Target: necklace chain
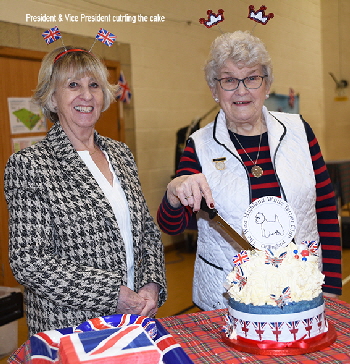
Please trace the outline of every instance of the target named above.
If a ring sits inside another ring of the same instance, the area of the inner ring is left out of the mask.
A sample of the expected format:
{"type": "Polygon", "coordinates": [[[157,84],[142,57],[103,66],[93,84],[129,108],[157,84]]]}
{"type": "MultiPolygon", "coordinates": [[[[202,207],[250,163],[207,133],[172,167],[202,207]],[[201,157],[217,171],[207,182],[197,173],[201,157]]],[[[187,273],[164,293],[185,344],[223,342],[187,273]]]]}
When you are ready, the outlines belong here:
{"type": "Polygon", "coordinates": [[[95,147],[95,144],[94,147],[94,151],[92,152],[89,151],[90,155],[92,155],[96,153],[98,149],[95,147]]]}
{"type": "Polygon", "coordinates": [[[255,162],[252,160],[250,156],[242,145],[235,133],[233,131],[233,135],[251,162],[252,162],[253,166],[251,170],[253,176],[258,178],[262,176],[263,174],[263,169],[259,166],[257,164],[258,159],[259,159],[261,143],[262,139],[262,129],[260,133],[260,138],[258,151],[257,156],[255,162]]]}

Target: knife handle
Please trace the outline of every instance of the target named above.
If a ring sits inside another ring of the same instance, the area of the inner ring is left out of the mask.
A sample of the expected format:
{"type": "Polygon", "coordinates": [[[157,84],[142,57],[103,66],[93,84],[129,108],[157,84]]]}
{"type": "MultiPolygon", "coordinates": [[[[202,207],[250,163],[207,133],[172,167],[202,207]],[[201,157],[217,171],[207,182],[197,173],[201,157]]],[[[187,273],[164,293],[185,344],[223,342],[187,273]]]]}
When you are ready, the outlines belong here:
{"type": "Polygon", "coordinates": [[[217,217],[217,210],[214,208],[212,209],[208,207],[206,201],[204,197],[202,197],[200,208],[204,211],[208,213],[210,219],[213,219],[216,215],[217,217]]]}

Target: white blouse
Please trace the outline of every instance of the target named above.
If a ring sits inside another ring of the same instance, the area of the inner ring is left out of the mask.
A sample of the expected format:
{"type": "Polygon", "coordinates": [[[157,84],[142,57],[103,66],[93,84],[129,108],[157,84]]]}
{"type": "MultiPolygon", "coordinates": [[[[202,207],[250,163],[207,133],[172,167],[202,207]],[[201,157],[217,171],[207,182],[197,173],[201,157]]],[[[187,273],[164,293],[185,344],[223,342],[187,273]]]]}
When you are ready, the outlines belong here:
{"type": "Polygon", "coordinates": [[[109,168],[113,176],[113,185],[111,185],[97,166],[91,157],[88,151],[78,151],[78,153],[96,180],[111,205],[119,226],[120,232],[125,244],[127,263],[127,287],[133,290],[134,288],[134,265],[133,242],[133,238],[131,228],[130,214],[127,200],[124,192],[109,160],[107,153],[103,151],[109,164],[109,168]]]}

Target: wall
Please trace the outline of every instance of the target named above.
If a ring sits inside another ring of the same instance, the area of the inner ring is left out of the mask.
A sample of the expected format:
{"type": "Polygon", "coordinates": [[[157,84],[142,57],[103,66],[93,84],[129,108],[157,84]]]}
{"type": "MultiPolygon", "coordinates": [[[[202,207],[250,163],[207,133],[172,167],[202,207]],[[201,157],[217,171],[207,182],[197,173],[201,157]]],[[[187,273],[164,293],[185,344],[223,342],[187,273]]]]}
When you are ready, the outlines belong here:
{"type": "Polygon", "coordinates": [[[323,71],[324,83],[325,120],[327,120],[325,134],[326,135],[325,142],[327,150],[327,156],[329,160],[344,160],[350,158],[349,138],[350,134],[350,48],[350,24],[349,20],[350,14],[350,2],[347,0],[332,0],[330,1],[321,1],[322,7],[322,28],[324,72],[323,71]],[[337,80],[347,80],[349,84],[347,88],[339,92],[336,89],[336,84],[328,72],[333,73],[337,80]],[[348,99],[344,101],[336,101],[339,95],[348,99]]]}
{"type": "MultiPolygon", "coordinates": [[[[275,16],[265,25],[258,24],[247,18],[248,8],[252,1],[242,0],[224,0],[219,2],[206,0],[178,0],[174,2],[159,0],[135,0],[128,2],[120,0],[76,1],[61,0],[49,1],[12,0],[11,2],[0,0],[1,7],[0,20],[45,29],[57,24],[47,23],[28,23],[25,19],[26,12],[33,15],[86,14],[151,16],[159,14],[165,17],[165,22],[108,23],[62,22],[57,23],[63,35],[69,33],[90,37],[97,33],[98,27],[103,27],[117,35],[117,41],[130,45],[131,57],[130,81],[132,86],[135,136],[135,154],[146,199],[154,216],[174,169],[175,139],[177,129],[187,125],[195,118],[202,116],[215,105],[204,80],[202,68],[209,51],[210,44],[221,31],[250,30],[264,41],[271,54],[276,78],[271,90],[286,95],[291,87],[300,95],[300,112],[313,128],[325,153],[335,157],[328,136],[329,131],[340,132],[328,126],[328,110],[332,110],[327,92],[330,81],[323,67],[325,52],[323,45],[322,17],[328,8],[324,3],[333,3],[337,6],[338,0],[325,1],[317,0],[264,0],[268,12],[273,12],[275,16]],[[225,21],[209,30],[198,22],[198,18],[205,17],[207,9],[218,10],[218,6],[224,10],[225,21]]],[[[162,239],[167,246],[174,240],[165,235],[162,239]]],[[[214,117],[213,112],[201,123],[202,127],[214,117]]],[[[337,19],[329,18],[329,27],[337,19]]],[[[339,124],[344,113],[339,112],[339,124]]],[[[126,113],[126,126],[130,122],[126,113]]]]}

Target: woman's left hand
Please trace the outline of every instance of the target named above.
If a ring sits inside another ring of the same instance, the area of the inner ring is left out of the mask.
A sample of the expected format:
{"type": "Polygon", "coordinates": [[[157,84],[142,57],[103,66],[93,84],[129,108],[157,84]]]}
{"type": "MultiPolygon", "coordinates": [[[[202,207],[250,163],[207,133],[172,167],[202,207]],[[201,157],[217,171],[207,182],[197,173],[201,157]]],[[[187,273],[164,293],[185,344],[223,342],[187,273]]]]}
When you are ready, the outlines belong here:
{"type": "Polygon", "coordinates": [[[146,302],[146,306],[143,309],[140,315],[143,316],[155,317],[156,314],[158,310],[159,285],[155,283],[148,283],[139,290],[138,293],[146,302]]]}

